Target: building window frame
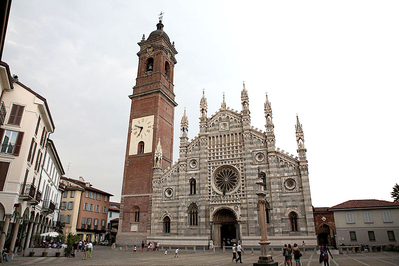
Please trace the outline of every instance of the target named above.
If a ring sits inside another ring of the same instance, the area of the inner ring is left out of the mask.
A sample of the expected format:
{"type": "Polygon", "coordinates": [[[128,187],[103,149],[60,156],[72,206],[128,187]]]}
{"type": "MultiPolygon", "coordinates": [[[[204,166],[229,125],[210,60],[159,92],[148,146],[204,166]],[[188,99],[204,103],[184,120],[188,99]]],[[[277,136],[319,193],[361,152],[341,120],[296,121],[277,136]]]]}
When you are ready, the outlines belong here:
{"type": "Polygon", "coordinates": [[[355,222],[354,217],[352,212],[347,212],[345,213],[346,219],[346,223],[349,224],[354,224],[355,222]]]}
{"type": "Polygon", "coordinates": [[[350,239],[352,241],[357,241],[356,231],[349,231],[350,239]]]}

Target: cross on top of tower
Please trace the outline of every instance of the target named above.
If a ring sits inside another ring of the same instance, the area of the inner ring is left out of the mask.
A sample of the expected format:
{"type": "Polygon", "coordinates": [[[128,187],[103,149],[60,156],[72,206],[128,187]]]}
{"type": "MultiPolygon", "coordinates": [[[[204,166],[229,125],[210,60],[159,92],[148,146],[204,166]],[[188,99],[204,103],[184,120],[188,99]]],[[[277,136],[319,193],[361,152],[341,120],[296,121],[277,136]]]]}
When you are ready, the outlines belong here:
{"type": "Polygon", "coordinates": [[[159,15],[158,14],[159,22],[162,22],[163,18],[164,12],[161,11],[159,15]]]}

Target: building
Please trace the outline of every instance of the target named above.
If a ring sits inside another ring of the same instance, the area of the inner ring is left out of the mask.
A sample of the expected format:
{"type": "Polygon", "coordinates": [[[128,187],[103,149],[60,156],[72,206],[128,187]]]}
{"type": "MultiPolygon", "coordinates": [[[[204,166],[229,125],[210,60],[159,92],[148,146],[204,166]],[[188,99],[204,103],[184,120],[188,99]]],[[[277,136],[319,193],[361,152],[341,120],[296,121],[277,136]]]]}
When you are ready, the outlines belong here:
{"type": "Polygon", "coordinates": [[[120,203],[116,202],[110,202],[108,211],[109,213],[107,220],[107,222],[108,238],[106,235],[106,239],[110,241],[108,242],[111,244],[115,242],[116,242],[116,238],[118,229],[119,218],[120,212],[120,203]]]}
{"type": "Polygon", "coordinates": [[[335,226],[334,213],[327,207],[315,207],[314,210],[315,230],[317,237],[318,242],[316,243],[320,246],[324,244],[330,246],[337,247],[336,242],[336,230],[335,226]]]}
{"type": "Polygon", "coordinates": [[[188,137],[188,119],[185,113],[180,124],[181,133],[178,163],[172,164],[173,142],[174,109],[176,105],[173,85],[176,49],[163,29],[163,25],[161,20],[147,39],[143,38],[140,43],[138,74],[133,92],[130,98],[132,102],[127,143],[124,175],[121,202],[121,209],[117,239],[118,244],[139,243],[143,240],[158,241],[166,245],[198,245],[207,246],[212,243],[217,246],[230,245],[241,240],[247,245],[258,245],[260,237],[260,230],[257,206],[257,182],[266,179],[266,190],[268,226],[268,234],[272,244],[280,245],[289,241],[304,242],[315,246],[316,240],[303,129],[297,116],[296,133],[298,157],[291,155],[276,147],[271,104],[266,96],[264,110],[266,126],[264,131],[252,128],[248,94],[244,84],[241,96],[242,111],[235,111],[227,107],[224,97],[219,110],[213,116],[208,116],[208,106],[205,91],[199,102],[200,133],[190,141],[188,137]]]}
{"type": "Polygon", "coordinates": [[[108,213],[108,209],[110,197],[113,195],[93,187],[91,183],[86,181],[81,176],[78,180],[61,176],[61,181],[65,186],[65,190],[62,196],[61,207],[60,221],[65,223],[64,233],[66,234],[71,233],[79,235],[84,240],[95,242],[99,242],[105,239],[104,238],[106,233],[106,224],[108,213]]]}
{"type": "Polygon", "coordinates": [[[46,99],[19,81],[16,75],[12,79],[12,86],[2,91],[1,102],[3,113],[3,124],[0,128],[0,170],[0,182],[1,186],[0,193],[0,216],[4,217],[2,224],[3,231],[7,232],[0,240],[0,247],[4,245],[14,252],[18,248],[22,249],[29,247],[31,238],[36,232],[43,233],[55,229],[57,215],[56,204],[59,199],[58,184],[60,176],[64,173],[62,165],[54,144],[48,137],[56,129],[46,99]],[[45,201],[43,201],[43,193],[45,193],[45,201]]]}
{"type": "Polygon", "coordinates": [[[337,238],[337,245],[380,245],[391,244],[398,245],[399,227],[399,202],[390,202],[382,200],[367,199],[365,200],[351,200],[338,204],[328,209],[334,213],[337,238]]]}

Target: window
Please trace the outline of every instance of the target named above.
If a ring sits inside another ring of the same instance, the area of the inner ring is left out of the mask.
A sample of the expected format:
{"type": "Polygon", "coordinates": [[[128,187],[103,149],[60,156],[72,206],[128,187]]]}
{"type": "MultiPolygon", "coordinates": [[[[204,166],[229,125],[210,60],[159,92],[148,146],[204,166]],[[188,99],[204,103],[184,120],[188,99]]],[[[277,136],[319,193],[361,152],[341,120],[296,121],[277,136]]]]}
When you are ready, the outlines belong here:
{"type": "Polygon", "coordinates": [[[195,195],[196,193],[196,180],[192,178],[191,180],[190,178],[190,195],[195,195]]]}
{"type": "Polygon", "coordinates": [[[0,111],[0,125],[3,125],[5,121],[5,118],[7,114],[4,103],[5,102],[1,102],[0,111]]]}
{"type": "Polygon", "coordinates": [[[370,223],[374,222],[372,220],[371,212],[366,212],[362,213],[364,214],[364,222],[366,223],[370,223]]]}
{"type": "Polygon", "coordinates": [[[163,220],[163,233],[170,233],[170,219],[167,215],[163,220]]]}
{"type": "Polygon", "coordinates": [[[87,225],[91,225],[92,223],[92,218],[87,218],[87,225]]]}
{"type": "Polygon", "coordinates": [[[89,198],[93,199],[93,192],[91,191],[89,191],[89,198]]]}
{"type": "Polygon", "coordinates": [[[383,221],[385,223],[391,223],[392,221],[392,220],[391,216],[390,211],[382,211],[383,221]]]}
{"type": "Polygon", "coordinates": [[[144,142],[142,141],[141,140],[138,144],[138,154],[140,154],[144,153],[144,142]]]}
{"type": "Polygon", "coordinates": [[[387,231],[389,241],[396,241],[395,238],[394,231],[387,231]]]}
{"type": "Polygon", "coordinates": [[[68,202],[68,210],[72,210],[74,206],[74,202],[68,202]]]}
{"type": "Polygon", "coordinates": [[[196,204],[193,203],[189,205],[188,212],[188,221],[190,226],[197,226],[198,224],[198,208],[196,204]]]}
{"type": "Polygon", "coordinates": [[[18,156],[20,151],[22,141],[24,133],[25,132],[18,132],[1,129],[0,131],[0,135],[2,139],[1,144],[0,152],[2,153],[11,154],[15,156],[18,156]]]}
{"type": "Polygon", "coordinates": [[[169,77],[170,73],[170,66],[168,62],[166,60],[165,65],[165,75],[169,77]]]}
{"type": "Polygon", "coordinates": [[[357,241],[356,233],[357,232],[353,231],[348,232],[350,233],[350,240],[353,241],[357,241]]]}
{"type": "Polygon", "coordinates": [[[135,222],[139,222],[140,216],[140,211],[135,211],[135,222]]]}
{"type": "Polygon", "coordinates": [[[74,198],[75,192],[76,191],[71,191],[71,193],[70,197],[73,198],[74,198]]]}
{"type": "Polygon", "coordinates": [[[37,135],[40,123],[41,119],[41,117],[39,116],[36,127],[35,132],[35,137],[37,135]]]}
{"type": "Polygon", "coordinates": [[[108,196],[105,196],[104,199],[105,202],[107,202],[107,200],[108,196]]]}
{"type": "Polygon", "coordinates": [[[147,67],[146,68],[146,72],[152,72],[153,70],[154,59],[152,58],[148,58],[146,63],[147,67]]]}
{"type": "Polygon", "coordinates": [[[63,198],[67,198],[68,192],[69,191],[64,191],[63,194],[63,198]]]}
{"type": "Polygon", "coordinates": [[[109,212],[109,217],[112,218],[112,212],[109,212]]]}
{"type": "Polygon", "coordinates": [[[85,203],[83,203],[83,210],[87,210],[87,204],[85,203]]]}
{"type": "Polygon", "coordinates": [[[354,219],[353,214],[352,212],[347,212],[346,215],[346,222],[349,223],[355,223],[354,219]]]}
{"type": "Polygon", "coordinates": [[[42,153],[40,150],[37,156],[36,162],[34,170],[37,171],[39,171],[41,163],[42,157],[42,153]]]}
{"type": "Polygon", "coordinates": [[[103,212],[104,214],[107,213],[107,207],[104,206],[103,208],[103,212]]]}
{"type": "Polygon", "coordinates": [[[368,231],[369,242],[370,241],[376,241],[375,235],[374,231],[368,231]]]}
{"type": "Polygon", "coordinates": [[[60,215],[59,218],[59,220],[62,224],[64,221],[64,215],[60,215]]]}
{"type": "Polygon", "coordinates": [[[86,217],[82,217],[82,223],[81,228],[85,228],[86,222],[86,217]]]}
{"type": "Polygon", "coordinates": [[[97,205],[95,207],[95,212],[99,213],[100,211],[100,207],[101,206],[97,205]]]}
{"type": "Polygon", "coordinates": [[[4,187],[5,182],[8,172],[8,170],[10,163],[6,162],[0,162],[0,191],[2,191],[4,187]]]}
{"type": "Polygon", "coordinates": [[[32,139],[28,155],[27,160],[28,162],[32,163],[34,156],[36,147],[36,143],[33,137],[32,139]]]}
{"type": "Polygon", "coordinates": [[[65,223],[69,224],[71,219],[71,215],[66,215],[65,219],[66,217],[65,222],[65,223]]]}
{"type": "Polygon", "coordinates": [[[43,147],[46,142],[47,131],[46,130],[44,126],[43,129],[41,137],[40,146],[41,146],[43,147]]]}
{"type": "Polygon", "coordinates": [[[94,225],[97,226],[98,224],[99,219],[94,219],[94,225]]]}
{"type": "Polygon", "coordinates": [[[98,193],[97,194],[97,200],[101,200],[102,199],[102,195],[98,193]]]}
{"type": "Polygon", "coordinates": [[[60,208],[61,210],[65,210],[66,208],[66,202],[61,202],[60,208]]]}
{"type": "Polygon", "coordinates": [[[24,109],[24,106],[19,105],[15,104],[13,104],[9,118],[8,123],[8,124],[15,125],[19,126],[21,122],[22,117],[24,109]]]}
{"type": "Polygon", "coordinates": [[[89,194],[89,193],[86,189],[85,194],[86,199],[87,198],[89,194]]]}
{"type": "Polygon", "coordinates": [[[298,216],[295,212],[291,212],[289,215],[290,224],[291,228],[290,227],[291,231],[298,231],[298,216]]]}

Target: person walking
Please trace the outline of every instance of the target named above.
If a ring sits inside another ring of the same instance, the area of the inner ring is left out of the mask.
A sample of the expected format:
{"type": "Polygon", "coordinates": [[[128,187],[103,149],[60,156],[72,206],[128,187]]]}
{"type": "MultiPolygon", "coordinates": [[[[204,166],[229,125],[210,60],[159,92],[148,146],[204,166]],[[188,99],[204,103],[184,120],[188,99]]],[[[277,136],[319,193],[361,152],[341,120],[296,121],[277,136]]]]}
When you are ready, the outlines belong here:
{"type": "Polygon", "coordinates": [[[136,245],[134,245],[134,251],[136,254],[137,249],[136,245]]]}
{"type": "Polygon", "coordinates": [[[328,252],[333,260],[333,257],[329,249],[326,245],[322,245],[320,249],[320,254],[319,263],[320,263],[324,262],[324,266],[329,266],[329,259],[328,252]]]}
{"type": "Polygon", "coordinates": [[[237,251],[236,246],[236,244],[234,244],[232,248],[233,258],[232,257],[232,262],[237,259],[236,254],[236,249],[237,251]]]}
{"type": "Polygon", "coordinates": [[[87,260],[87,247],[88,249],[87,245],[86,240],[83,244],[82,242],[83,256],[82,260],[87,260]]]}
{"type": "Polygon", "coordinates": [[[179,248],[177,247],[175,251],[175,253],[174,258],[178,258],[178,256],[179,248]]]}
{"type": "Polygon", "coordinates": [[[91,241],[87,244],[88,246],[88,258],[91,258],[92,256],[93,249],[93,245],[91,241]]]}
{"type": "Polygon", "coordinates": [[[165,256],[166,256],[168,252],[166,248],[165,250],[165,254],[164,252],[165,256]]]}
{"type": "Polygon", "coordinates": [[[237,248],[236,252],[237,250],[238,259],[237,257],[236,262],[237,263],[239,259],[240,263],[242,263],[242,254],[240,253],[245,253],[243,248],[242,247],[240,242],[239,241],[237,248]]]}
{"type": "Polygon", "coordinates": [[[145,244],[143,240],[141,246],[142,247],[141,252],[144,252],[145,248],[145,244]]]}
{"type": "Polygon", "coordinates": [[[75,257],[78,250],[78,244],[76,240],[75,243],[73,245],[73,251],[72,256],[75,257]]]}
{"type": "Polygon", "coordinates": [[[296,262],[296,266],[301,266],[300,257],[303,255],[300,252],[300,250],[297,244],[295,242],[294,245],[293,251],[294,255],[294,261],[296,262]]]}

